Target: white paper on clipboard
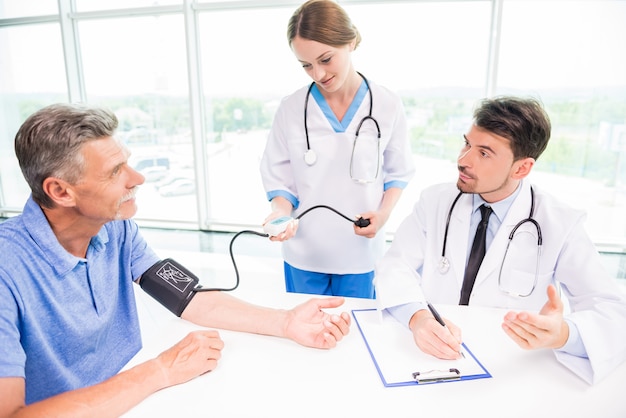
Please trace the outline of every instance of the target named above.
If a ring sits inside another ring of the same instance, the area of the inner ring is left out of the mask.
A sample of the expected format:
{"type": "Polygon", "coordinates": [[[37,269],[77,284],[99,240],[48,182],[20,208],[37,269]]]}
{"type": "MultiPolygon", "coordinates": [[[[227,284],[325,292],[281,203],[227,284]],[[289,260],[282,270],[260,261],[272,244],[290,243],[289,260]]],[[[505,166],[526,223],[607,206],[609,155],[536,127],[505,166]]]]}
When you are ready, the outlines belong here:
{"type": "Polygon", "coordinates": [[[487,378],[492,377],[489,373],[467,347],[463,343],[463,356],[456,360],[443,360],[422,352],[416,345],[410,332],[386,312],[380,312],[375,309],[352,310],[356,323],[383,383],[387,387],[412,385],[430,383],[487,378]]]}

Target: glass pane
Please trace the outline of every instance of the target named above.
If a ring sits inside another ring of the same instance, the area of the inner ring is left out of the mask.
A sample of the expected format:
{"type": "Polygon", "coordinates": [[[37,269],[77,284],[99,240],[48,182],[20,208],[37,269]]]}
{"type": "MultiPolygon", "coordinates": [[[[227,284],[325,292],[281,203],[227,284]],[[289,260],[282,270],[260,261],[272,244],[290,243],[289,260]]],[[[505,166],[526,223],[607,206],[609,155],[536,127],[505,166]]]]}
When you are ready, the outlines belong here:
{"type": "Polygon", "coordinates": [[[265,197],[260,177],[259,164],[274,111],[280,99],[308,81],[304,72],[290,50],[286,37],[287,22],[295,7],[286,8],[202,13],[199,20],[203,87],[207,112],[206,116],[210,205],[212,218],[227,223],[244,223],[260,225],[269,212],[269,204],[265,197]]]}
{"type": "MultiPolygon", "coordinates": [[[[455,173],[449,155],[456,156],[459,144],[457,125],[467,127],[462,122],[469,122],[473,100],[483,94],[488,50],[490,7],[488,2],[446,2],[442,3],[351,5],[344,6],[364,39],[352,55],[355,68],[367,77],[400,93],[406,104],[414,151],[420,167],[436,167],[436,175],[450,179],[455,173]]],[[[209,159],[211,206],[214,219],[259,224],[270,211],[260,180],[259,163],[274,112],[281,98],[311,81],[295,58],[286,40],[287,21],[297,6],[266,10],[203,13],[200,19],[204,92],[208,105],[208,122],[211,154],[209,159]]],[[[389,230],[393,231],[408,212],[425,182],[416,178],[406,191],[388,223],[389,230]]]]}
{"type": "MultiPolygon", "coordinates": [[[[532,179],[572,205],[588,209],[588,228],[596,242],[626,241],[625,195],[626,169],[626,54],[626,1],[532,1],[504,0],[496,93],[532,94],[542,98],[553,120],[553,135],[550,146],[538,161],[532,179]]],[[[412,206],[422,188],[436,182],[454,180],[461,133],[467,129],[475,102],[484,96],[488,57],[491,1],[478,1],[349,3],[344,5],[364,39],[353,55],[355,68],[371,79],[399,93],[404,99],[417,171],[388,223],[388,230],[393,232],[412,206]]],[[[175,15],[77,21],[88,101],[111,107],[121,120],[120,134],[133,150],[133,163],[142,166],[148,180],[140,192],[138,219],[197,222],[196,198],[192,191],[195,171],[190,132],[187,65],[183,15],[175,15]],[[164,174],[183,178],[167,189],[155,187],[164,174]]],[[[207,154],[211,218],[221,223],[259,224],[270,209],[262,189],[258,164],[278,101],[310,81],[286,44],[286,24],[297,3],[279,7],[199,12],[201,79],[204,98],[207,154]]],[[[68,100],[60,32],[56,24],[0,27],[0,205],[21,208],[28,192],[15,160],[12,140],[19,125],[30,113],[49,103],[68,100]]],[[[0,19],[58,13],[56,0],[0,0],[0,19]]],[[[115,8],[181,5],[183,0],[75,0],[80,12],[115,8]]]]}
{"type": "Polygon", "coordinates": [[[484,88],[487,59],[491,5],[488,1],[461,2],[421,2],[392,4],[354,5],[343,6],[362,36],[362,42],[353,55],[355,67],[373,80],[378,80],[390,89],[407,93],[418,89],[429,90],[439,89],[444,91],[455,87],[459,89],[472,89],[473,93],[482,93],[484,88]]]}
{"type": "Polygon", "coordinates": [[[626,237],[626,92],[626,56],[623,52],[626,48],[626,2],[621,1],[539,2],[505,1],[503,11],[503,21],[498,84],[498,93],[520,93],[538,97],[545,103],[553,125],[552,137],[546,151],[538,160],[531,179],[569,204],[588,210],[587,227],[595,242],[623,242],[626,237]],[[528,30],[528,21],[533,21],[533,31],[528,30]]]}
{"type": "Polygon", "coordinates": [[[49,0],[2,0],[0,3],[0,19],[48,15],[58,14],[58,2],[49,0]]]}
{"type": "Polygon", "coordinates": [[[76,8],[77,12],[84,12],[119,9],[158,6],[181,5],[184,0],[75,0],[76,8]]]}
{"type": "Polygon", "coordinates": [[[58,24],[38,24],[0,28],[0,102],[0,189],[1,193],[0,202],[12,209],[21,209],[31,192],[22,176],[15,156],[13,143],[15,135],[21,124],[28,116],[40,108],[49,104],[67,101],[68,97],[62,43],[58,24]]]}
{"type": "Polygon", "coordinates": [[[79,25],[79,30],[87,96],[90,103],[107,106],[115,112],[120,122],[118,133],[132,151],[131,162],[147,179],[138,194],[138,219],[178,221],[197,223],[197,207],[195,191],[194,158],[191,144],[187,74],[183,15],[83,21],[79,25]]]}
{"type": "Polygon", "coordinates": [[[417,170],[414,178],[407,187],[387,223],[387,230],[392,233],[411,210],[422,189],[436,182],[453,181],[456,177],[456,158],[461,144],[459,138],[471,122],[471,112],[475,101],[484,95],[488,58],[490,15],[490,2],[477,1],[473,2],[429,2],[344,6],[362,37],[362,42],[352,55],[355,68],[369,78],[399,93],[404,102],[412,148],[417,170]]]}

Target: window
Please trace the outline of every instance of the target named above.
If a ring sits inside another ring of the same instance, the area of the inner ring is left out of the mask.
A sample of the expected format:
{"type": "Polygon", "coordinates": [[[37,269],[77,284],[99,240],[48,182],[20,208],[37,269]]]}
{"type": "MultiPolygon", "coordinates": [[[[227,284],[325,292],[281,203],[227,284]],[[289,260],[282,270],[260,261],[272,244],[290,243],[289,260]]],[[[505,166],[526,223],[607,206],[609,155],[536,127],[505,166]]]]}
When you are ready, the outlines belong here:
{"type": "Polygon", "coordinates": [[[423,2],[388,4],[352,5],[345,7],[364,39],[353,54],[355,67],[369,77],[399,93],[403,97],[417,173],[406,189],[387,223],[388,231],[395,231],[405,216],[409,213],[423,188],[436,182],[454,181],[456,177],[455,160],[461,145],[460,139],[471,121],[472,108],[477,98],[483,97],[488,63],[491,10],[490,2],[478,1],[474,2],[423,2]]]}
{"type": "Polygon", "coordinates": [[[184,0],[75,0],[76,6],[76,10],[79,12],[88,12],[119,9],[131,9],[135,8],[159,6],[181,5],[184,0]]]}
{"type": "Polygon", "coordinates": [[[307,82],[307,78],[291,52],[286,39],[286,24],[293,10],[289,8],[202,13],[199,21],[200,47],[203,87],[203,96],[206,109],[205,118],[209,202],[212,220],[223,223],[260,225],[269,212],[270,207],[263,190],[259,172],[259,164],[274,112],[281,98],[307,82]],[[241,27],[249,28],[242,32],[241,27]]]}
{"type": "Polygon", "coordinates": [[[65,73],[63,49],[58,25],[44,23],[5,27],[0,27],[0,102],[0,204],[5,208],[21,211],[30,191],[21,173],[13,150],[13,140],[20,125],[31,113],[51,102],[68,101],[67,85],[65,73]]]}
{"type": "Polygon", "coordinates": [[[626,1],[539,2],[505,1],[503,11],[497,93],[520,93],[541,97],[551,118],[553,128],[551,140],[545,152],[538,160],[532,175],[533,180],[573,206],[588,209],[587,225],[589,232],[596,242],[625,242],[626,231],[626,117],[626,56],[623,52],[626,45],[626,1]],[[532,30],[527,26],[532,20],[532,30]]]}
{"type": "MultiPolygon", "coordinates": [[[[59,7],[72,12],[59,16],[56,2],[35,2],[30,13],[16,0],[0,4],[0,158],[0,215],[20,211],[28,192],[13,156],[12,141],[19,124],[35,109],[55,101],[85,100],[112,108],[121,120],[119,135],[132,148],[132,162],[147,178],[138,196],[138,222],[187,229],[233,229],[260,225],[270,208],[261,185],[258,165],[278,101],[310,81],[286,44],[286,23],[299,2],[228,1],[224,2],[59,0],[59,7]],[[75,37],[65,35],[75,28],[75,37]]],[[[540,97],[548,109],[553,125],[552,141],[537,163],[530,179],[572,205],[588,210],[589,231],[596,243],[626,243],[626,118],[626,25],[626,0],[532,2],[515,0],[437,1],[420,0],[399,2],[341,1],[362,35],[362,43],[353,54],[354,67],[370,79],[398,92],[404,100],[417,172],[387,223],[390,233],[396,229],[424,187],[434,183],[456,179],[456,159],[475,104],[484,96],[510,93],[540,97]]]]}
{"type": "Polygon", "coordinates": [[[0,4],[0,19],[19,18],[26,16],[36,16],[58,14],[58,7],[57,2],[46,0],[31,0],[27,1],[19,0],[3,0],[0,4]]]}
{"type": "Polygon", "coordinates": [[[172,15],[86,20],[79,23],[80,44],[87,102],[103,105],[114,111],[119,120],[118,137],[125,142],[132,152],[130,162],[146,179],[137,196],[138,206],[137,219],[164,220],[175,222],[197,223],[195,160],[190,129],[189,89],[183,15],[172,15]]]}

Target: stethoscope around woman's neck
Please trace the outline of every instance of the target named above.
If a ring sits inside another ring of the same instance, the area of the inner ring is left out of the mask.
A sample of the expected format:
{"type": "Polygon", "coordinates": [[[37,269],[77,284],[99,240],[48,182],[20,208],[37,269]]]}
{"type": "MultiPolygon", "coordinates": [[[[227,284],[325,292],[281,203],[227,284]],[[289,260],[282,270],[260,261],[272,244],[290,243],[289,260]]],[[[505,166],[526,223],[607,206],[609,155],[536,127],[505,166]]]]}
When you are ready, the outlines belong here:
{"type": "MultiPolygon", "coordinates": [[[[445,227],[443,244],[440,262],[438,267],[441,274],[445,274],[449,271],[450,264],[449,260],[446,256],[446,250],[449,227],[453,210],[460,197],[465,193],[460,192],[459,193],[454,200],[448,212],[445,227]]],[[[535,197],[533,189],[531,185],[530,189],[531,199],[531,204],[529,216],[516,224],[510,233],[508,238],[510,243],[513,239],[515,232],[525,223],[530,222],[536,226],[538,237],[537,243],[540,248],[542,244],[542,232],[539,223],[534,219],[535,197]]]]}
{"type": "MultiPolygon", "coordinates": [[[[309,139],[307,118],[308,108],[308,104],[312,88],[316,84],[312,81],[307,91],[304,108],[304,126],[307,149],[304,155],[304,159],[308,166],[314,165],[317,160],[317,156],[314,150],[311,149],[309,139]]],[[[356,131],[356,136],[358,137],[362,124],[367,120],[371,120],[375,123],[378,133],[379,140],[381,135],[378,122],[372,117],[373,99],[372,93],[367,79],[359,72],[356,73],[362,78],[366,85],[369,95],[370,102],[368,115],[361,120],[358,125],[356,131]]]]}

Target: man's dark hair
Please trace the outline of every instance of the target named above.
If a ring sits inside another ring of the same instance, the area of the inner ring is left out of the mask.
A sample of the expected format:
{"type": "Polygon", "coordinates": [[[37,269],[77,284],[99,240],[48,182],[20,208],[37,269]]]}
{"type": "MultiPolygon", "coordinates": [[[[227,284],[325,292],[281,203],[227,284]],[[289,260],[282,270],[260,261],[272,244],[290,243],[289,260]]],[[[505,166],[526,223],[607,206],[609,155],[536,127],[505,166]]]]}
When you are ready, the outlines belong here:
{"type": "Polygon", "coordinates": [[[510,140],[511,146],[515,160],[530,157],[536,160],[546,148],[551,134],[551,122],[541,103],[537,100],[532,98],[523,98],[508,96],[501,96],[483,100],[474,112],[474,125],[487,131],[510,140]]]}

